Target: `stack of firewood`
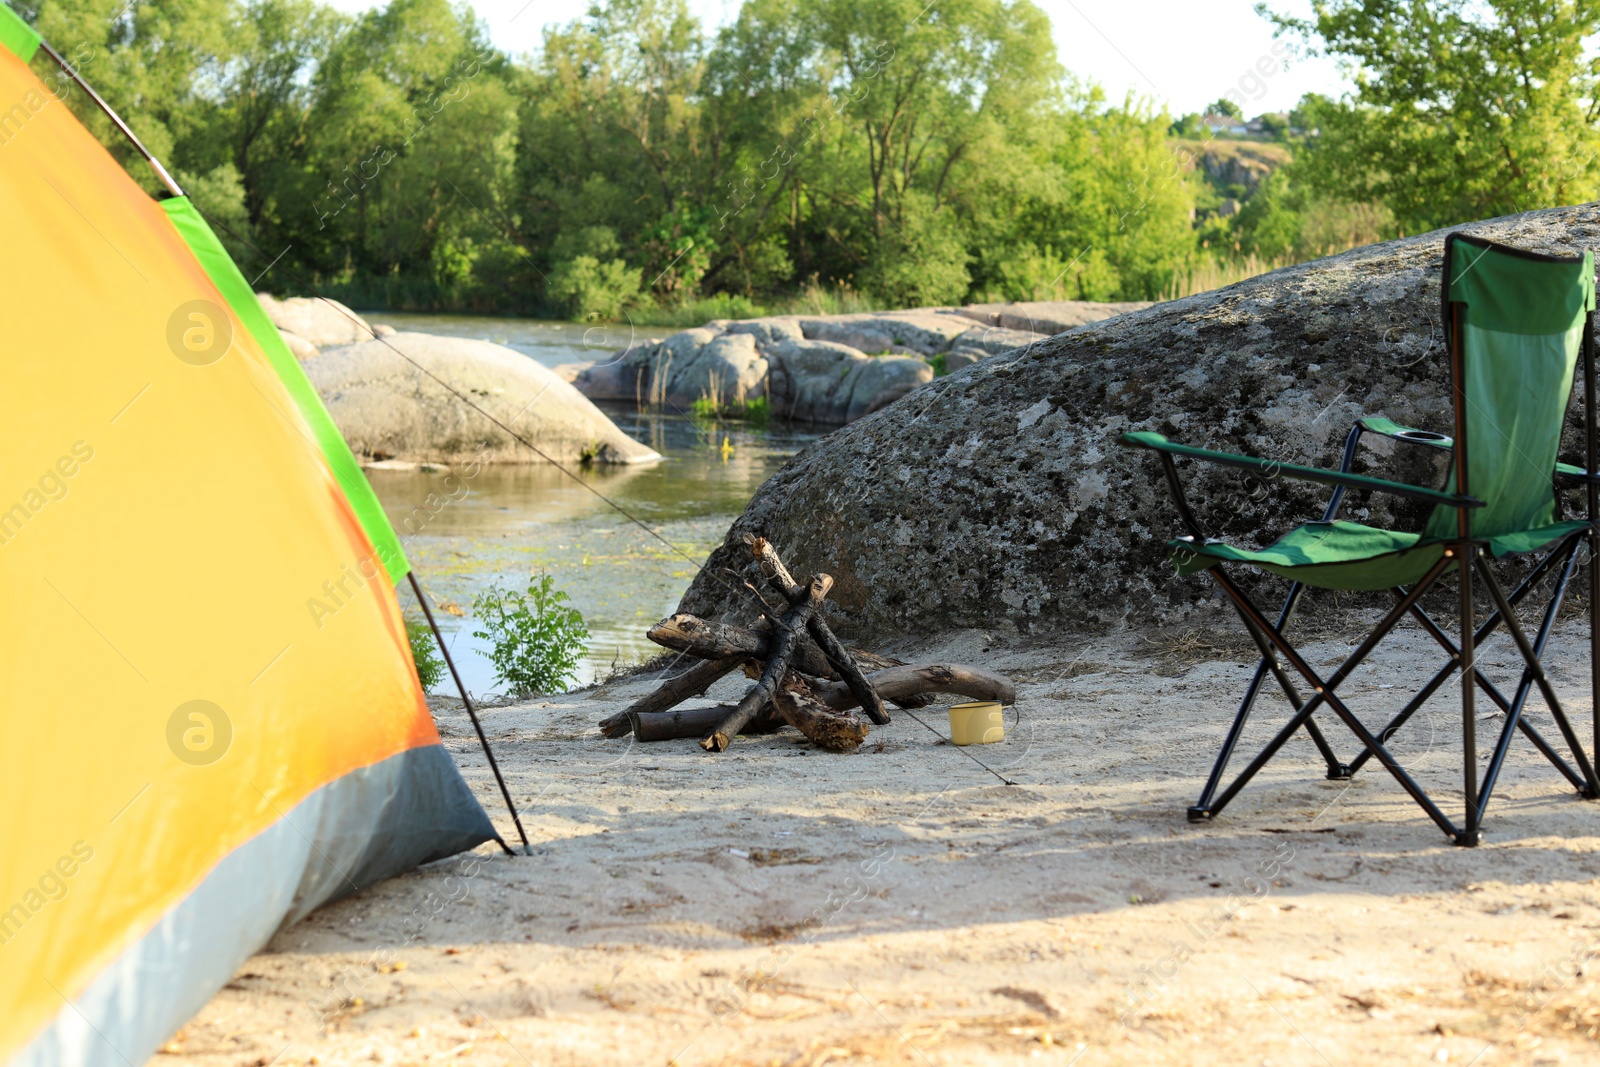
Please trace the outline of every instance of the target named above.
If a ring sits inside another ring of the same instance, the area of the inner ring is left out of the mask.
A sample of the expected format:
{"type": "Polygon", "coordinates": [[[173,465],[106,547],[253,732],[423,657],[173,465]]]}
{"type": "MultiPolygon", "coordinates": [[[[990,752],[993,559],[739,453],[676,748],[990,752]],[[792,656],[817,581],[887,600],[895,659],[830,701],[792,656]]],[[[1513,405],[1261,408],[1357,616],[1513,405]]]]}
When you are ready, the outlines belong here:
{"type": "Polygon", "coordinates": [[[760,600],[762,620],[750,628],[680,614],[661,621],[647,633],[651,641],[701,661],[620,713],[600,722],[606,737],[633,736],[642,742],[699,736],[706,751],[723,752],[739,734],[770,733],[791,725],[823,750],[845,752],[857,748],[868,735],[868,725],[850,711],[860,708],[874,725],[890,723],[885,700],[904,708],[926,706],[935,693],[955,693],[971,698],[1013,703],[1016,691],[1009,678],[960,664],[906,665],[845,647],[829,628],[822,609],[834,579],[821,572],[805,582],[796,581],[768,541],[747,535],[755,578],[782,597],[783,605],[775,607],[746,577],[735,575],[760,600]],[[704,693],[716,681],[741,668],[755,682],[738,704],[679,709],[676,705],[704,693]]]}

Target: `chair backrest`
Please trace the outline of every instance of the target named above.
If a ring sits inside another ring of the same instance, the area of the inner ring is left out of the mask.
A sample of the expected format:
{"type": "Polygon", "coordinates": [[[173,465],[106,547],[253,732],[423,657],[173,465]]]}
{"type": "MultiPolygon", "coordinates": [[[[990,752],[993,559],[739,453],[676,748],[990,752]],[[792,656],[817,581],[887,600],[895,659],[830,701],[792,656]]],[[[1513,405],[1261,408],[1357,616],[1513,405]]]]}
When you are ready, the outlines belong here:
{"type": "MultiPolygon", "coordinates": [[[[1553,475],[1577,362],[1595,305],[1594,254],[1558,258],[1527,252],[1456,232],[1446,238],[1442,290],[1444,322],[1454,387],[1456,463],[1465,450],[1465,492],[1486,502],[1484,508],[1467,510],[1470,537],[1486,538],[1547,525],[1554,520],[1553,475]]],[[[1450,539],[1458,535],[1458,512],[1442,506],[1429,519],[1426,536],[1450,539]]],[[[1451,491],[1457,490],[1457,476],[1451,473],[1451,491]]]]}

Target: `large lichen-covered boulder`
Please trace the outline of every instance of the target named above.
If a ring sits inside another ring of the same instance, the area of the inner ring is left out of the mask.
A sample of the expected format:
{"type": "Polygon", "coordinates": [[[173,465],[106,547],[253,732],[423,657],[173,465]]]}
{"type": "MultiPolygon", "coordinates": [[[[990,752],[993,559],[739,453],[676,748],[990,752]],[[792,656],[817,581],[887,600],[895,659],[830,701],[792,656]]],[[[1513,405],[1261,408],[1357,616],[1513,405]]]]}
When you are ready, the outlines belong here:
{"type": "Polygon", "coordinates": [[[553,462],[637,463],[660,459],[657,453],[626,435],[588,399],[551,370],[516,351],[487,341],[402,332],[374,341],[326,350],[305,364],[306,371],[352,449],[370,458],[449,463],[474,458],[505,463],[535,463],[545,461],[418,368],[434,374],[533,443],[553,462]]]}
{"type": "Polygon", "coordinates": [[[1052,335],[1115,316],[1151,306],[1150,302],[1111,303],[1078,301],[1041,301],[1003,304],[985,304],[969,305],[957,310],[958,314],[978,322],[1026,332],[1052,335]]]}
{"type": "MultiPolygon", "coordinates": [[[[1363,413],[1382,413],[1414,427],[1451,431],[1439,288],[1444,231],[1364,248],[1079,328],[1026,348],[984,359],[812,444],[762,487],[685,595],[681,610],[708,615],[741,607],[741,593],[715,578],[742,562],[740,536],[751,531],[771,538],[797,573],[824,569],[837,579],[829,605],[859,639],[961,627],[1096,631],[1123,621],[1220,623],[1222,608],[1205,576],[1175,579],[1163,543],[1180,530],[1154,455],[1114,444],[1122,430],[1155,430],[1192,444],[1335,468],[1348,428],[1363,413]]],[[[1327,489],[1193,462],[1182,464],[1192,500],[1212,536],[1259,545],[1300,521],[1319,517],[1327,489]]],[[[1572,254],[1600,243],[1600,205],[1507,216],[1463,229],[1537,252],[1572,254]]],[[[1444,473],[1438,453],[1378,439],[1357,469],[1437,485],[1444,473]]],[[[1418,528],[1426,509],[1387,496],[1355,494],[1346,514],[1361,521],[1418,528]]]]}

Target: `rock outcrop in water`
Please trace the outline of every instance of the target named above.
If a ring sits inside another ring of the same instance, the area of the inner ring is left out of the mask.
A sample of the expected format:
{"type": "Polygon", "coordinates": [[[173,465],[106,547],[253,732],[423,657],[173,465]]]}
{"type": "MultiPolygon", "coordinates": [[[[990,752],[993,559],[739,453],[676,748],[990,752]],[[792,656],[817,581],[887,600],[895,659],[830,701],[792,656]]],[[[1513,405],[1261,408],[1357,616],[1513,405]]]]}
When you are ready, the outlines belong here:
{"type": "Polygon", "coordinates": [[[659,454],[622,433],[595,405],[547,368],[517,351],[485,341],[401,332],[377,340],[326,350],[303,364],[311,380],[352,449],[372,459],[448,463],[492,455],[492,462],[535,463],[543,461],[400,355],[416,361],[529,440],[556,462],[638,463],[660,459],[659,454]]]}
{"type": "Polygon", "coordinates": [[[957,369],[999,352],[1043,340],[1048,333],[1148,305],[1065,303],[979,306],[826,316],[786,316],[740,321],[720,321],[674,334],[660,342],[631,349],[615,360],[579,371],[573,383],[592,399],[639,401],[685,412],[702,399],[733,407],[767,396],[774,416],[807,423],[844,424],[883,407],[935,378],[931,358],[942,357],[948,369],[957,369]]]}
{"type": "Polygon", "coordinates": [[[293,297],[280,300],[266,293],[256,293],[257,297],[268,317],[279,330],[292,352],[301,360],[311,358],[321,347],[345,345],[371,340],[375,334],[375,328],[343,304],[326,298],[293,297]]]}
{"type": "MultiPolygon", "coordinates": [[[[1126,429],[1154,430],[1195,445],[1336,467],[1345,434],[1361,413],[1382,413],[1412,426],[1449,431],[1451,418],[1440,316],[1439,287],[1444,231],[1353,251],[1073,330],[1022,350],[985,359],[813,444],[764,485],[689,589],[678,610],[704,616],[745,608],[745,597],[718,577],[739,560],[746,531],[769,537],[800,574],[825,566],[837,581],[831,604],[858,640],[960,627],[1013,627],[1024,631],[1099,630],[1124,620],[1172,622],[1217,605],[1207,579],[1173,579],[1163,542],[1179,529],[1153,454],[1116,447],[1115,436],[1126,429]]],[[[1326,489],[1285,479],[1260,480],[1237,470],[1181,461],[1190,496],[1213,534],[1257,545],[1322,510],[1326,489]]],[[[1600,243],[1600,205],[1512,215],[1462,229],[1538,252],[1572,254],[1600,243]]],[[[1434,485],[1443,476],[1436,455],[1378,440],[1366,456],[1373,472],[1434,485]]],[[[1392,497],[1356,495],[1346,514],[1378,524],[1422,522],[1425,511],[1392,497]]]]}

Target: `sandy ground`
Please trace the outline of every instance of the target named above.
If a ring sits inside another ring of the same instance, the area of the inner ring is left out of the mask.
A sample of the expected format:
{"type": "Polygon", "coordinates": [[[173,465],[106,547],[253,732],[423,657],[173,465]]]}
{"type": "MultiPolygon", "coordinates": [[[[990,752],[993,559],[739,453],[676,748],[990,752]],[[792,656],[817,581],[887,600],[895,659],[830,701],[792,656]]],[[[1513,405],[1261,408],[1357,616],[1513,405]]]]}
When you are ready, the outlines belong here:
{"type": "MultiPolygon", "coordinates": [[[[791,732],[743,741],[716,757],[688,741],[640,745],[600,740],[594,722],[647,689],[643,679],[487,712],[488,725],[522,807],[535,856],[511,859],[487,849],[388,881],[284,931],[157,1056],[156,1064],[460,1063],[563,1065],[1078,1064],[1339,1065],[1359,1063],[1572,1064],[1599,1062],[1600,803],[1583,802],[1525,741],[1515,745],[1481,849],[1455,849],[1375,764],[1350,783],[1326,781],[1304,734],[1211,826],[1185,822],[1250,666],[1231,637],[1150,640],[1131,633],[1053,649],[967,633],[900,654],[919,660],[957,659],[1010,671],[1020,682],[1020,725],[1003,744],[956,750],[902,711],[855,755],[817,753],[791,732]],[[964,755],[975,754],[1017,784],[1006,786],[964,755]]],[[[1459,705],[1449,686],[1394,745],[1454,816],[1459,808],[1459,705]]],[[[1440,662],[1436,646],[1411,636],[1341,690],[1374,723],[1440,662]]],[[[444,707],[440,724],[478,794],[508,839],[515,836],[462,714],[444,707]]],[[[1587,737],[1589,706],[1575,638],[1558,638],[1551,669],[1587,737]]],[[[1492,677],[1514,686],[1510,645],[1501,637],[1483,653],[1492,677]]],[[[1349,646],[1338,635],[1311,646],[1313,664],[1334,664],[1349,646]]],[[[1251,733],[1257,741],[1284,719],[1286,704],[1271,700],[1251,733]]],[[[1322,717],[1346,758],[1358,749],[1346,729],[1322,717]]],[[[1485,752],[1503,720],[1481,709],[1485,752]]],[[[1545,709],[1534,705],[1531,719],[1554,738],[1545,709]]],[[[943,733],[942,708],[918,713],[943,733]]]]}

